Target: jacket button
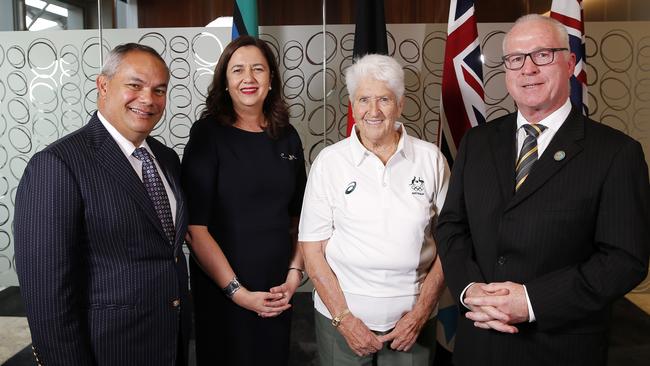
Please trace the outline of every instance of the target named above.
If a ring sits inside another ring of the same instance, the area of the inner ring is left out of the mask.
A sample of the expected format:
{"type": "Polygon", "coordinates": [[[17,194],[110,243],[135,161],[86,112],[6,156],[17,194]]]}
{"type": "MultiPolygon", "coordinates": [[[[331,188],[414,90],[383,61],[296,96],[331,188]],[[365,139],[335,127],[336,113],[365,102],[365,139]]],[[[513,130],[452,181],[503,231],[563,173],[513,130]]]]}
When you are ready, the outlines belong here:
{"type": "Polygon", "coordinates": [[[179,307],[181,302],[180,299],[176,299],[172,301],[172,306],[176,308],[179,307]]]}
{"type": "Polygon", "coordinates": [[[497,260],[497,264],[500,265],[504,265],[506,261],[506,258],[503,256],[499,256],[497,260]]]}

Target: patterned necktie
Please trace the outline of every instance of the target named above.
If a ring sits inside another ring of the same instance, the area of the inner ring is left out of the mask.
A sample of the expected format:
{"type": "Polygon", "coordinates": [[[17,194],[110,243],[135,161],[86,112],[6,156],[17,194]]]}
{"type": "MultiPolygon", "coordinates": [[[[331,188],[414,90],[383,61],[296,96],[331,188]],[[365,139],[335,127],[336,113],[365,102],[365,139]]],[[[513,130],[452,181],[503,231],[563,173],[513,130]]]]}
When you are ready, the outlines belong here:
{"type": "Polygon", "coordinates": [[[142,177],[145,188],[152,202],[157,215],[161,222],[163,229],[171,244],[173,244],[175,236],[175,231],[168,197],[163,183],[150,154],[144,147],[139,147],[131,154],[142,162],[142,177]]]}
{"type": "Polygon", "coordinates": [[[527,178],[533,165],[538,160],[538,153],[537,138],[547,127],[539,124],[524,124],[523,127],[527,135],[524,141],[516,166],[516,185],[515,190],[517,191],[527,178]]]}

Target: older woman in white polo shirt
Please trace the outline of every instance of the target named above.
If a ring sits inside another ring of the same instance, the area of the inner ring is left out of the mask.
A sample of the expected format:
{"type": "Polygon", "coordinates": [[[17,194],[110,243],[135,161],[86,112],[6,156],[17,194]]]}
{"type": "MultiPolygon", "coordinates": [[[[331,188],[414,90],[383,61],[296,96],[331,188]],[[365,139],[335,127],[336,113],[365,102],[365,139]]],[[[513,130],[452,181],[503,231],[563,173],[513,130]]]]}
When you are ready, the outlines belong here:
{"type": "Polygon", "coordinates": [[[441,210],[447,189],[449,170],[444,157],[436,146],[408,135],[403,125],[397,121],[404,105],[404,71],[392,57],[368,54],[349,67],[346,73],[346,81],[356,123],[349,138],[323,149],[312,165],[304,198],[299,230],[299,238],[308,271],[316,290],[314,297],[318,352],[321,366],[370,365],[375,360],[381,365],[430,365],[435,351],[435,317],[438,299],[443,287],[443,273],[433,240],[427,234],[429,221],[441,210]]]}

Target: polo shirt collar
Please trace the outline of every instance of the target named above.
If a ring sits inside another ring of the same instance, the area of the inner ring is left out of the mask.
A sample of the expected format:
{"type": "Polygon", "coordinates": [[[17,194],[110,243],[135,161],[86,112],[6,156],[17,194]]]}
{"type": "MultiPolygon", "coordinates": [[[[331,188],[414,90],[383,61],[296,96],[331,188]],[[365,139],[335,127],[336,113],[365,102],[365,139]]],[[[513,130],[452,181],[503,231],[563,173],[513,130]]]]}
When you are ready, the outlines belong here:
{"type": "MultiPolygon", "coordinates": [[[[356,129],[356,123],[352,129],[350,134],[352,161],[358,166],[362,163],[364,159],[372,153],[360,142],[356,129]]],[[[413,160],[413,148],[411,139],[406,138],[407,134],[403,124],[399,122],[395,122],[394,125],[395,130],[401,129],[400,137],[397,148],[394,154],[402,154],[406,159],[413,160]]]]}

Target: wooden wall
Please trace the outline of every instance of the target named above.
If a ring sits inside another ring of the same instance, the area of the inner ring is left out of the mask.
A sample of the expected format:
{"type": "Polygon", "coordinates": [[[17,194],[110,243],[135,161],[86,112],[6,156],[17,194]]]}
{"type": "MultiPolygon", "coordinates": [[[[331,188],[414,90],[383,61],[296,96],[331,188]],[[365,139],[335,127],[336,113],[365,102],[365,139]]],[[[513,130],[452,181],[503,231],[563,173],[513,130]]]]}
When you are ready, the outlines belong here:
{"type": "MultiPolygon", "coordinates": [[[[143,28],[156,27],[188,27],[203,26],[220,16],[231,16],[233,12],[233,0],[187,0],[179,4],[178,0],[138,0],[138,8],[139,26],[143,28]]],[[[258,0],[259,25],[313,25],[322,24],[322,0],[258,0]]],[[[390,24],[401,23],[447,23],[450,0],[385,0],[385,10],[386,22],[390,24]]],[[[479,22],[511,22],[524,13],[543,12],[549,11],[551,0],[479,0],[476,9],[476,17],[479,22]]],[[[328,24],[354,24],[354,0],[327,0],[327,9],[326,20],[328,24]]]]}

